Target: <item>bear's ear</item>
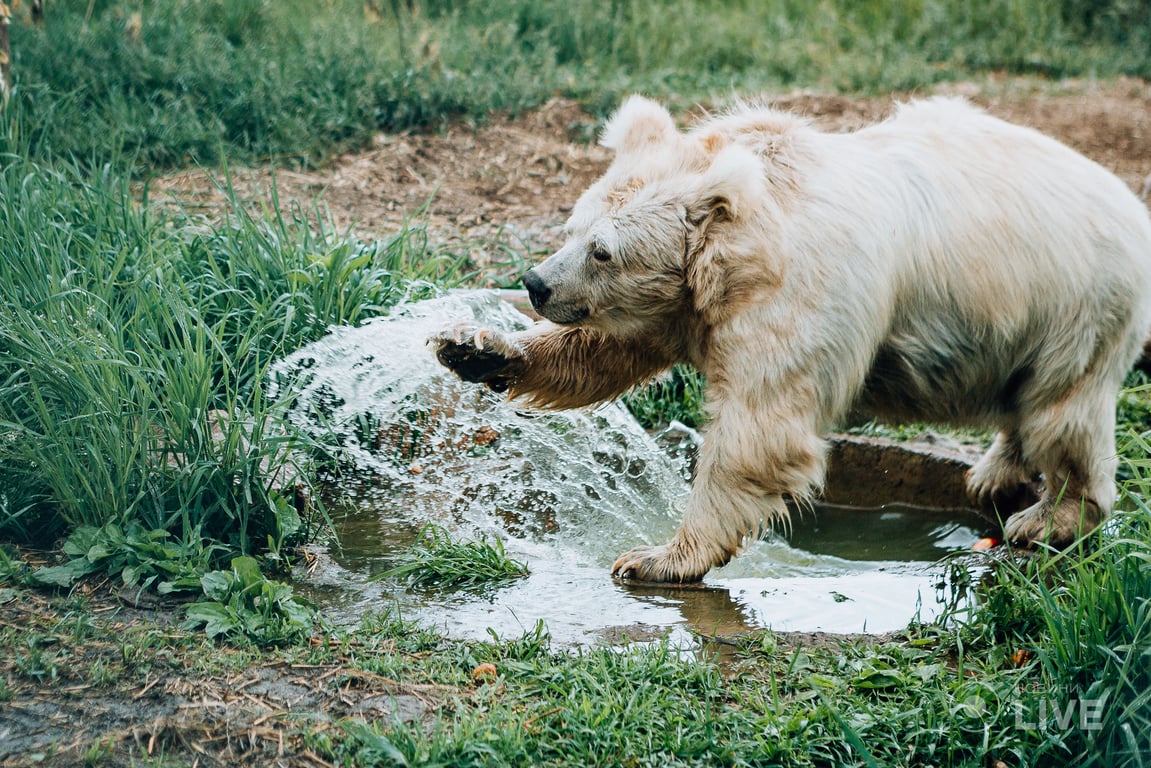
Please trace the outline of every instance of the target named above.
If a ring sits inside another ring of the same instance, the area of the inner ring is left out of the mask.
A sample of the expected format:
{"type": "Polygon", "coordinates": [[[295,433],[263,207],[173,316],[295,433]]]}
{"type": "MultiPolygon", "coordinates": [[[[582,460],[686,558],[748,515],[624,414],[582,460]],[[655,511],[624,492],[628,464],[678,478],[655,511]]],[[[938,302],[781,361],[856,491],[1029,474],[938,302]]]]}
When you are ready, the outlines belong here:
{"type": "Polygon", "coordinates": [[[725,224],[732,219],[732,202],[721,196],[715,196],[690,207],[687,212],[687,221],[691,228],[687,245],[684,268],[685,281],[690,292],[694,309],[702,315],[706,321],[711,322],[711,314],[721,308],[726,291],[727,280],[724,262],[725,224]]]}
{"type": "Polygon", "coordinates": [[[664,107],[653,101],[640,96],[630,96],[606,124],[600,142],[602,146],[615,150],[616,154],[636,151],[645,147],[667,142],[678,132],[670,114],[664,107]]]}
{"type": "Polygon", "coordinates": [[[745,214],[763,190],[762,166],[754,153],[748,148],[732,145],[719,152],[711,166],[702,176],[686,211],[686,218],[691,230],[685,262],[686,282],[692,294],[694,307],[707,319],[715,312],[720,312],[729,288],[727,284],[732,267],[730,255],[726,253],[730,224],[745,214]]]}
{"type": "Polygon", "coordinates": [[[751,149],[737,145],[731,145],[718,152],[709,167],[700,177],[692,196],[693,202],[688,205],[688,221],[695,226],[707,219],[715,221],[717,216],[725,220],[736,219],[745,207],[765,193],[762,163],[751,149]]]}

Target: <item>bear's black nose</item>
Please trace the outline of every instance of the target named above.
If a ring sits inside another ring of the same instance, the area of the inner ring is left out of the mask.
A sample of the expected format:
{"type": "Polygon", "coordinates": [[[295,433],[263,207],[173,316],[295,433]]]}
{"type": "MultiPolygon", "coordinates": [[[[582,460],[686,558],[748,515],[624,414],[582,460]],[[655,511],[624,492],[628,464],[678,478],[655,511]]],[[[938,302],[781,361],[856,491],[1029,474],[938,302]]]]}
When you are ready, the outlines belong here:
{"type": "Polygon", "coordinates": [[[529,294],[532,305],[537,311],[541,311],[551,294],[551,290],[533,269],[528,271],[523,277],[522,281],[529,294]]]}

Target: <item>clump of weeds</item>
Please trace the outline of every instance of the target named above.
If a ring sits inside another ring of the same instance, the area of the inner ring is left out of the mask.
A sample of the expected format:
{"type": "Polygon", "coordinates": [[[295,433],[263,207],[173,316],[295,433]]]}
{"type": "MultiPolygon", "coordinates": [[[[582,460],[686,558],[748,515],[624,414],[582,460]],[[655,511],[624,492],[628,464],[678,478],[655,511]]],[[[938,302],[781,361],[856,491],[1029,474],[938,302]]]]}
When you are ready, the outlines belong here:
{"type": "Polygon", "coordinates": [[[307,636],[317,619],[314,608],[295,595],[288,585],[267,579],[254,558],[243,556],[233,559],[229,570],[210,571],[200,578],[205,598],[187,607],[184,627],[190,629],[202,628],[209,638],[224,638],[240,642],[253,642],[259,645],[281,644],[307,636]]]}
{"type": "Polygon", "coordinates": [[[501,540],[482,537],[477,540],[457,541],[442,527],[430,523],[422,529],[413,544],[403,556],[400,564],[380,574],[376,578],[403,578],[414,586],[444,589],[475,589],[528,576],[528,565],[507,555],[501,540]]]}

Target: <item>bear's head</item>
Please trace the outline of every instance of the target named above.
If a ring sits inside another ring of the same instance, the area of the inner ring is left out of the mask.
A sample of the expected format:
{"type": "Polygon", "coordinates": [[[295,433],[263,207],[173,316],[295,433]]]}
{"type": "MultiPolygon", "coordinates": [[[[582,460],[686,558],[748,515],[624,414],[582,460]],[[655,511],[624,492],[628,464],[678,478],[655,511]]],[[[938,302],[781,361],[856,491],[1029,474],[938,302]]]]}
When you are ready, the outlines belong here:
{"type": "Polygon", "coordinates": [[[566,226],[568,242],[557,252],[522,278],[537,312],[558,324],[583,325],[618,335],[645,334],[689,313],[706,321],[729,296],[729,279],[735,271],[728,254],[745,239],[746,219],[756,215],[756,200],[763,198],[763,164],[752,149],[717,131],[679,132],[667,110],[650,100],[631,96],[606,125],[601,143],[616,153],[609,170],[580,197],[566,226]]]}

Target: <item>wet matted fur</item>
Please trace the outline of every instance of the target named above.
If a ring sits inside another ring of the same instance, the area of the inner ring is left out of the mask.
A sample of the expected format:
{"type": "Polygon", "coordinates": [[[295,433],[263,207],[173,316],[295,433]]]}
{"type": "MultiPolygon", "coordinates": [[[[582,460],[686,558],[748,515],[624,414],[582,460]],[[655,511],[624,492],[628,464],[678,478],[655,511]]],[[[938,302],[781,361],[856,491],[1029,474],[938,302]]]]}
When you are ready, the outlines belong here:
{"type": "Polygon", "coordinates": [[[661,105],[633,96],[608,123],[601,142],[616,152],[608,172],[581,196],[567,224],[568,244],[523,278],[543,321],[526,331],[506,335],[461,324],[431,339],[442,362],[461,374],[540,407],[569,408],[603,402],[682,360],[706,373],[709,423],[682,525],[670,543],[630,550],[615,561],[615,575],[649,581],[690,582],[731,559],[749,538],[786,517],[785,496],[804,500],[820,490],[825,464],[824,433],[850,412],[865,411],[886,419],[994,426],[1000,435],[968,478],[973,497],[996,497],[1042,475],[1041,501],[1007,520],[1005,533],[1013,542],[1065,544],[1098,524],[1113,506],[1115,469],[1114,418],[1117,390],[1151,329],[1151,221],[1144,206],[1115,176],[1072,150],[1032,130],[998,120],[960,100],[939,98],[902,105],[891,119],[851,134],[825,134],[794,114],[744,105],[681,133],[661,105]]]}

